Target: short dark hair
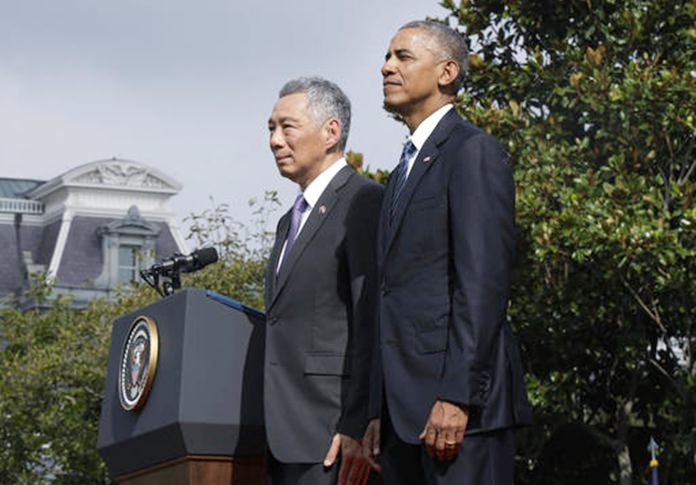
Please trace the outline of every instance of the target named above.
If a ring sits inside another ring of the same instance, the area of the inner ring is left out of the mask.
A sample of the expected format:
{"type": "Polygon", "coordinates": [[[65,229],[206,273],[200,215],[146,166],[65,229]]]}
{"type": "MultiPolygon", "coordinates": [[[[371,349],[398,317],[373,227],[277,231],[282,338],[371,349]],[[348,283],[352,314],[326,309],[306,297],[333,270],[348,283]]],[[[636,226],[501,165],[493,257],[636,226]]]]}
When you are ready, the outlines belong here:
{"type": "Polygon", "coordinates": [[[296,93],[306,93],[309,113],[317,125],[321,125],[329,119],[334,117],[338,119],[341,125],[341,133],[338,145],[340,152],[345,149],[350,129],[351,117],[351,104],[349,99],[345,94],[335,83],[319,77],[303,77],[286,82],[279,92],[279,98],[296,93]]]}
{"type": "Polygon", "coordinates": [[[428,20],[418,20],[409,22],[400,27],[399,31],[407,29],[421,29],[427,31],[436,42],[438,46],[438,52],[434,53],[444,60],[452,60],[458,63],[460,70],[452,86],[455,94],[461,89],[468,67],[468,49],[465,41],[462,35],[445,24],[428,20]]]}

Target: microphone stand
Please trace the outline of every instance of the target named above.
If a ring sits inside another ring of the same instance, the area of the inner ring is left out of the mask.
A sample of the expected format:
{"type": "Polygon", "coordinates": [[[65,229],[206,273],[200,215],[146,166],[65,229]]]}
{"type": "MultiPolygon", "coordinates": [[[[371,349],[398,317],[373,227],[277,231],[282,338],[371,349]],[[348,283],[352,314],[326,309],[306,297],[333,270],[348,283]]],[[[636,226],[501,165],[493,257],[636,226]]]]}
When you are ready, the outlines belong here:
{"type": "Polygon", "coordinates": [[[197,250],[186,256],[176,253],[171,257],[146,269],[140,270],[139,274],[144,281],[151,287],[156,290],[161,297],[166,297],[172,294],[177,290],[181,289],[181,273],[197,271],[210,264],[218,261],[218,255],[215,248],[210,247],[197,250]]]}
{"type": "Polygon", "coordinates": [[[150,270],[140,270],[140,277],[163,298],[173,294],[175,290],[179,290],[181,287],[180,269],[177,267],[173,267],[161,273],[150,270]]]}
{"type": "Polygon", "coordinates": [[[180,272],[178,268],[168,273],[169,281],[165,280],[163,283],[163,287],[165,295],[168,296],[174,293],[175,290],[180,290],[181,286],[180,272]]]}

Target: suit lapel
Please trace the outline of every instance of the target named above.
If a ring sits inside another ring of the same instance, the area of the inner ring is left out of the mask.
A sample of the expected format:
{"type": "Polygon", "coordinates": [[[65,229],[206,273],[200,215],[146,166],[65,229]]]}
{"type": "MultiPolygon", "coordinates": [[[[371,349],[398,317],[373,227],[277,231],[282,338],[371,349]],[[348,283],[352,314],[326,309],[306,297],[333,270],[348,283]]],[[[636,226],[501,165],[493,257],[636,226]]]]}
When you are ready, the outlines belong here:
{"type": "Polygon", "coordinates": [[[393,212],[390,223],[388,232],[387,247],[389,247],[397,230],[400,225],[404,215],[416,188],[423,176],[437,159],[439,153],[436,147],[428,141],[425,142],[415,162],[403,188],[393,212]]]}
{"type": "Polygon", "coordinates": [[[384,237],[382,241],[382,260],[386,257],[400,226],[406,211],[420,181],[424,175],[436,161],[439,156],[439,147],[448,137],[456,121],[460,119],[455,107],[445,115],[428,138],[421,149],[403,188],[393,213],[390,217],[387,201],[391,201],[391,192],[393,192],[393,183],[391,189],[386,192],[381,216],[383,223],[384,237]]]}
{"type": "MultiPolygon", "coordinates": [[[[354,173],[353,169],[349,167],[344,167],[337,173],[328,185],[313,208],[307,220],[301,230],[290,252],[281,266],[277,276],[277,279],[271,301],[272,304],[284,287],[293,268],[303,253],[308,244],[313,238],[324,222],[330,215],[333,207],[339,198],[339,191],[347,182],[354,173]]],[[[285,239],[281,241],[281,247],[285,239]]]]}
{"type": "Polygon", "coordinates": [[[289,230],[292,209],[282,216],[279,222],[274,245],[269,257],[268,266],[266,274],[265,295],[266,307],[269,307],[275,291],[277,276],[276,271],[281,251],[287,237],[289,230]]]}

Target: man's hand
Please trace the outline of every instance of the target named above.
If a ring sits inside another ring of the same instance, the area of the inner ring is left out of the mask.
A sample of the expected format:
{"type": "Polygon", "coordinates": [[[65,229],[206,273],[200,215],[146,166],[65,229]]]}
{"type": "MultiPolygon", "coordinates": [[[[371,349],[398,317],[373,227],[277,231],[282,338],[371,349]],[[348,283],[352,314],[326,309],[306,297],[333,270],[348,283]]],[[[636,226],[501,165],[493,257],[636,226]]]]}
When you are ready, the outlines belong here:
{"type": "Polygon", "coordinates": [[[381,473],[382,468],[378,461],[380,453],[380,418],[375,418],[370,421],[366,429],[364,437],[362,441],[362,452],[364,457],[373,469],[381,473]]]}
{"type": "Polygon", "coordinates": [[[464,434],[468,423],[469,413],[468,408],[444,401],[438,400],[434,404],[429,418],[422,432],[419,436],[419,439],[424,440],[427,452],[439,461],[448,461],[453,459],[457,454],[464,438],[464,434]]]}
{"type": "Polygon", "coordinates": [[[340,452],[341,456],[341,461],[337,485],[362,485],[366,484],[370,471],[370,466],[367,460],[363,457],[361,444],[357,441],[349,436],[338,433],[334,435],[329,451],[328,451],[323,463],[325,467],[330,467],[334,465],[340,452]]]}

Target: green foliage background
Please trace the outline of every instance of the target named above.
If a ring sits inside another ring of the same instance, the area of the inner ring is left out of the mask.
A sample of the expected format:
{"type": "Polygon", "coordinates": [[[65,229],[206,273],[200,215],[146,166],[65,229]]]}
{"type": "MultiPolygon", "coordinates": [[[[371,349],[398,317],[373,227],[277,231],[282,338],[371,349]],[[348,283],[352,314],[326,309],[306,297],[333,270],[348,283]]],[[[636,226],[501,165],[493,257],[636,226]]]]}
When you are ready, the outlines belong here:
{"type": "MultiPolygon", "coordinates": [[[[69,298],[63,296],[51,301],[50,307],[23,312],[14,308],[0,312],[0,333],[6,345],[0,357],[0,484],[94,484],[111,482],[106,467],[95,450],[112,323],[119,316],[151,303],[159,298],[156,292],[143,284],[123,288],[114,300],[93,300],[86,309],[77,310],[71,307],[69,298]]],[[[190,216],[192,246],[216,246],[221,260],[196,274],[183,275],[182,286],[214,289],[256,308],[263,308],[263,277],[272,234],[266,227],[270,216],[278,205],[275,193],[269,191],[261,203],[253,202],[255,217],[251,226],[246,227],[232,219],[227,205],[213,203],[211,209],[190,216]]],[[[52,290],[44,275],[35,275],[32,287],[21,297],[40,304],[46,301],[52,290]]]]}
{"type": "MultiPolygon", "coordinates": [[[[503,141],[516,167],[519,250],[510,314],[521,341],[536,423],[520,434],[516,484],[554,485],[647,483],[649,436],[659,441],[660,484],[696,484],[696,269],[695,146],[696,128],[696,0],[550,1],[445,0],[441,4],[450,12],[446,20],[465,34],[471,46],[470,73],[457,107],[465,117],[503,141]]],[[[59,299],[46,311],[4,311],[0,316],[0,330],[7,345],[0,359],[0,483],[35,483],[49,479],[57,483],[104,483],[110,480],[94,449],[111,322],[117,316],[153,301],[157,296],[148,288],[134,287],[111,302],[97,300],[84,310],[70,310],[68,299],[59,299]]],[[[223,256],[221,263],[186,278],[183,285],[211,288],[262,309],[263,272],[271,236],[266,226],[277,199],[271,194],[258,206],[258,223],[246,228],[232,221],[224,204],[191,218],[194,245],[214,244],[223,256]]],[[[362,155],[351,152],[349,162],[371,177],[384,183],[387,172],[362,170],[362,155]]],[[[30,295],[39,302],[49,289],[38,283],[30,295]]]]}
{"type": "Polygon", "coordinates": [[[523,435],[517,483],[541,484],[606,483],[645,483],[650,434],[661,444],[660,465],[661,483],[696,483],[696,309],[696,218],[695,197],[696,79],[696,1],[683,1],[451,1],[441,3],[451,13],[447,19],[465,33],[471,46],[470,73],[459,106],[462,115],[504,141],[515,165],[520,249],[510,314],[522,343],[537,424],[523,435]]]}

